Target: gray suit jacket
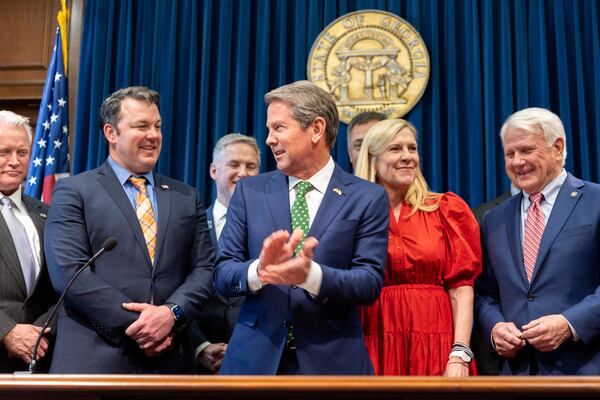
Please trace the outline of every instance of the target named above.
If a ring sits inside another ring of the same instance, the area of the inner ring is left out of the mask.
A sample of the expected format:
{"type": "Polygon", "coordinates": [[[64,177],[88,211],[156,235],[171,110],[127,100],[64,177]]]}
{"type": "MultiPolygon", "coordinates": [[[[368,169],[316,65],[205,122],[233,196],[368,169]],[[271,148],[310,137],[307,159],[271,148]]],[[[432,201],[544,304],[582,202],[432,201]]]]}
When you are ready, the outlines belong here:
{"type": "MultiPolygon", "coordinates": [[[[28,296],[17,252],[7,225],[1,213],[0,216],[0,338],[4,338],[9,331],[17,324],[32,324],[41,326],[47,318],[50,308],[55,304],[57,297],[51,284],[46,266],[43,250],[44,230],[45,221],[48,210],[48,206],[38,200],[23,194],[22,199],[28,213],[32,219],[40,237],[41,253],[41,270],[32,293],[28,296]]],[[[8,357],[8,352],[0,342],[0,372],[7,373],[26,369],[26,365],[17,359],[8,357]]],[[[44,369],[44,362],[39,367],[42,372],[44,369]]]]}

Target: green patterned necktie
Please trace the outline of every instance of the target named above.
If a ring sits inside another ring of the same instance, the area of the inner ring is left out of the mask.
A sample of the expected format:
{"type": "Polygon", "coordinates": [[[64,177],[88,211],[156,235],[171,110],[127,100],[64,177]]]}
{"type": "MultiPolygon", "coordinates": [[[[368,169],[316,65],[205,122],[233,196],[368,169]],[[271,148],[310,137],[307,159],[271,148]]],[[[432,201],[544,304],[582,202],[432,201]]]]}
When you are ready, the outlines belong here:
{"type": "Polygon", "coordinates": [[[308,208],[305,196],[314,187],[308,182],[304,181],[300,181],[294,188],[296,196],[291,212],[292,222],[292,229],[300,228],[303,232],[303,236],[295,250],[295,255],[298,255],[300,251],[301,251],[309,229],[309,219],[308,208]]]}

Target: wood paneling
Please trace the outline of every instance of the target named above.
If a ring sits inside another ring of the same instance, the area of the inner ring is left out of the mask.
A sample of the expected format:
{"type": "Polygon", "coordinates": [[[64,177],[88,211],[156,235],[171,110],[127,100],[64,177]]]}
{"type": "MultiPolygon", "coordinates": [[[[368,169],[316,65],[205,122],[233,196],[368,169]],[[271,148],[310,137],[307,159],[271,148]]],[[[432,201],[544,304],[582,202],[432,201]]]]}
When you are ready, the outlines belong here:
{"type": "Polygon", "coordinates": [[[18,99],[23,100],[41,99],[45,79],[57,26],[56,16],[60,7],[60,2],[56,0],[0,0],[0,100],[18,99]]]}

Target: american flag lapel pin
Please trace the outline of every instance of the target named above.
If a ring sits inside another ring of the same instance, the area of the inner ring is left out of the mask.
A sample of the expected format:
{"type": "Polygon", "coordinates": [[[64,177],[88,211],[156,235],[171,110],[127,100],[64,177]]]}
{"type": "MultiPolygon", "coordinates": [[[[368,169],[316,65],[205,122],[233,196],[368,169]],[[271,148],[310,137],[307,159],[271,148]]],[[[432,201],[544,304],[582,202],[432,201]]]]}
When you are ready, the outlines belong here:
{"type": "Polygon", "coordinates": [[[169,190],[169,185],[165,184],[162,184],[160,185],[163,190],[169,190]]]}
{"type": "Polygon", "coordinates": [[[333,188],[333,192],[337,194],[339,196],[343,195],[342,194],[341,190],[338,188],[333,188]]]}
{"type": "Polygon", "coordinates": [[[39,213],[41,214],[39,214],[41,218],[45,219],[47,218],[47,214],[42,212],[39,213]]]}

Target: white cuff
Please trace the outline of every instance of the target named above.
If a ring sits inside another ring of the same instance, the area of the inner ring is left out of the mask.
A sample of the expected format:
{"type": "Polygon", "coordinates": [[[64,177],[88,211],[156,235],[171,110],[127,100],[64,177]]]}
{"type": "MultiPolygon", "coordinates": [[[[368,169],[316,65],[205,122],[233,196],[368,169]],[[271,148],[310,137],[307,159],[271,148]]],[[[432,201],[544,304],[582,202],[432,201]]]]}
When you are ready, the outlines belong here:
{"type": "Polygon", "coordinates": [[[313,298],[318,296],[322,282],[322,278],[323,274],[322,269],[319,264],[311,260],[311,266],[308,273],[307,277],[304,283],[297,286],[302,288],[309,292],[313,298]]]}
{"type": "Polygon", "coordinates": [[[263,288],[263,286],[258,276],[258,265],[260,260],[256,259],[249,265],[247,277],[248,285],[249,290],[254,293],[263,288]]]}
{"type": "Polygon", "coordinates": [[[566,320],[569,327],[573,336],[573,339],[571,340],[575,341],[575,342],[580,340],[580,337],[577,332],[568,320],[561,314],[565,320],[566,320]]]}
{"type": "Polygon", "coordinates": [[[194,356],[196,357],[194,358],[197,362],[199,354],[207,347],[212,343],[208,341],[205,341],[195,349],[194,356]]]}

